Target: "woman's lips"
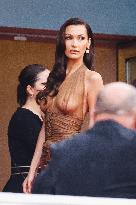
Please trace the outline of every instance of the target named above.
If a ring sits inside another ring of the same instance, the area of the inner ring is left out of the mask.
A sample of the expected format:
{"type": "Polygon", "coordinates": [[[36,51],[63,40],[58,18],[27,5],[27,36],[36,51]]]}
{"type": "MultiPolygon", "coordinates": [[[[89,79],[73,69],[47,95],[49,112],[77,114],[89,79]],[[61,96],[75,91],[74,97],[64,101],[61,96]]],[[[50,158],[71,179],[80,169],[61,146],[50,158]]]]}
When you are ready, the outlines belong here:
{"type": "Polygon", "coordinates": [[[71,55],[72,54],[76,54],[80,52],[77,50],[70,50],[71,55]]]}

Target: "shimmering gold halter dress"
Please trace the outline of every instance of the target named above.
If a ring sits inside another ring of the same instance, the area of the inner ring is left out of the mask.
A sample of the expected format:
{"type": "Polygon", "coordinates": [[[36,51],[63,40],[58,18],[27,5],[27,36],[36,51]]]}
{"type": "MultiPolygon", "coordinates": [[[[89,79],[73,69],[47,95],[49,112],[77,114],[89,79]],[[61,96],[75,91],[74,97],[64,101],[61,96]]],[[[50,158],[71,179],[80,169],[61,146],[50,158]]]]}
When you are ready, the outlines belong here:
{"type": "Polygon", "coordinates": [[[40,165],[42,167],[47,165],[49,160],[50,160],[50,149],[49,149],[51,144],[54,143],[58,142],[62,140],[70,137],[75,134],[80,132],[81,128],[84,118],[83,109],[84,95],[85,85],[84,87],[85,79],[85,71],[87,68],[83,65],[79,68],[73,73],[65,78],[64,82],[60,86],[58,94],[52,100],[45,113],[45,141],[43,147],[40,165]]]}

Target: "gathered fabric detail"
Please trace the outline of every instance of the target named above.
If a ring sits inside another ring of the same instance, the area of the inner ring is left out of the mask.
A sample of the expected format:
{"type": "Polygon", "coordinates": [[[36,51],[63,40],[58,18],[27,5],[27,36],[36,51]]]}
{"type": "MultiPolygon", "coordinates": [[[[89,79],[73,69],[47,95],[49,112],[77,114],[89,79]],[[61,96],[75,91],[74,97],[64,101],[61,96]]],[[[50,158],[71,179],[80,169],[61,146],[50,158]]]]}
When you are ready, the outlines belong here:
{"type": "Polygon", "coordinates": [[[84,97],[85,87],[84,82],[85,84],[85,72],[86,68],[83,64],[81,67],[67,78],[65,79],[64,83],[60,86],[59,93],[53,98],[52,103],[46,111],[45,116],[45,141],[43,145],[42,156],[41,155],[40,166],[42,167],[47,165],[51,157],[50,154],[50,144],[55,143],[71,137],[72,136],[81,131],[82,124],[84,119],[83,108],[84,97]]]}

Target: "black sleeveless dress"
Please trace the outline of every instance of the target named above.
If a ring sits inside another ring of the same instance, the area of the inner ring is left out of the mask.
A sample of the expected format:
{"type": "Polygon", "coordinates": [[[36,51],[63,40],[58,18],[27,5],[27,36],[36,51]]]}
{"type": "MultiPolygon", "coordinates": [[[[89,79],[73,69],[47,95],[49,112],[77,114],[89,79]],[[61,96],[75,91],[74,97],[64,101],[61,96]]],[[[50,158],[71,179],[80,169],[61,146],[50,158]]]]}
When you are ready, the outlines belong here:
{"type": "Polygon", "coordinates": [[[11,158],[11,175],[8,181],[3,190],[3,192],[12,192],[19,193],[23,192],[22,184],[24,180],[28,173],[30,165],[35,149],[35,148],[37,141],[38,136],[42,126],[42,122],[40,118],[35,114],[29,110],[24,108],[18,108],[14,114],[13,115],[9,123],[8,130],[8,138],[9,150],[11,158]]]}

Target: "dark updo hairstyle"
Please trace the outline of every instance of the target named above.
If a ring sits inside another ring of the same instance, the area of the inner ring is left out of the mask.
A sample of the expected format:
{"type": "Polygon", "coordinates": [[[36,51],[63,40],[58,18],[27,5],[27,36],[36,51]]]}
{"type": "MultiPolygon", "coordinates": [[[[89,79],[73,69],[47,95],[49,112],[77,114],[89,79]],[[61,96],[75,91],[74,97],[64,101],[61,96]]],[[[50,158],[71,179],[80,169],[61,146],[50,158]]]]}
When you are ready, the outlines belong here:
{"type": "Polygon", "coordinates": [[[88,36],[88,40],[90,37],[91,41],[91,44],[89,50],[90,51],[89,53],[85,53],[83,59],[84,63],[88,69],[91,69],[94,55],[94,39],[92,31],[90,27],[86,22],[79,18],[71,18],[65,22],[61,27],[58,33],[57,38],[56,46],[55,59],[55,63],[52,70],[49,75],[48,80],[47,78],[46,88],[45,90],[41,92],[37,95],[37,99],[40,100],[46,98],[48,95],[53,96],[57,95],[59,87],[64,80],[66,76],[67,58],[65,54],[65,31],[67,26],[72,25],[84,25],[86,28],[88,36]]]}
{"type": "Polygon", "coordinates": [[[27,97],[28,96],[27,91],[26,89],[29,84],[30,86],[34,87],[35,83],[37,80],[37,78],[38,74],[44,71],[45,71],[45,67],[43,65],[37,64],[31,64],[33,65],[29,65],[24,68],[20,73],[18,79],[19,83],[17,87],[17,103],[21,106],[22,106],[26,103],[27,97]]]}

